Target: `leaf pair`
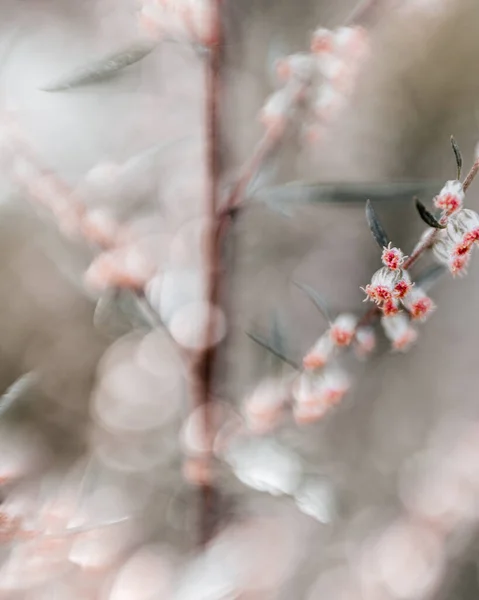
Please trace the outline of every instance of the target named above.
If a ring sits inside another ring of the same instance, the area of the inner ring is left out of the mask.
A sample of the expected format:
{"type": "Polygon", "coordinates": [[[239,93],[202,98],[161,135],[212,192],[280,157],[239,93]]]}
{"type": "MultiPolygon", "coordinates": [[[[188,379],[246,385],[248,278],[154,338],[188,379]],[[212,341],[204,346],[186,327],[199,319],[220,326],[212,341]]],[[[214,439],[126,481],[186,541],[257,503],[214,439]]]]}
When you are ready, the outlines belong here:
{"type": "MultiPolygon", "coordinates": [[[[369,199],[366,203],[366,218],[373,237],[381,249],[388,246],[390,239],[385,230],[369,199]]],[[[430,227],[437,229],[444,229],[445,227],[424,205],[418,198],[414,198],[416,208],[422,220],[430,227]]]]}
{"type": "MultiPolygon", "coordinates": [[[[369,226],[374,238],[380,247],[382,248],[388,245],[389,239],[380,221],[371,204],[369,199],[366,204],[366,216],[369,226]]],[[[418,212],[422,220],[430,227],[436,229],[443,229],[447,226],[440,222],[426,207],[417,197],[414,197],[415,205],[418,212]]],[[[457,179],[459,180],[461,176],[463,161],[461,152],[458,145],[453,136],[450,139],[456,162],[457,172],[457,179]]]]}

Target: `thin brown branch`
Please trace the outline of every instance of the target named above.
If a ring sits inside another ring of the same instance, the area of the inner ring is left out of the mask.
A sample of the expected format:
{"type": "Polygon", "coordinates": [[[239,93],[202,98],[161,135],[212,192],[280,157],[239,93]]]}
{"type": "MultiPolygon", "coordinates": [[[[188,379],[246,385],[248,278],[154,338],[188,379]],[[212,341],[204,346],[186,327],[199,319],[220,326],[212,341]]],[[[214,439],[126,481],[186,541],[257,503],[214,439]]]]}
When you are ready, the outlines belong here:
{"type": "Polygon", "coordinates": [[[479,171],[479,158],[477,158],[470,170],[463,183],[463,189],[465,193],[471,185],[477,175],[479,171]]]}
{"type": "Polygon", "coordinates": [[[266,158],[273,150],[282,137],[282,130],[278,129],[268,129],[261,140],[258,143],[251,157],[244,165],[236,182],[233,187],[225,204],[222,210],[224,213],[228,213],[236,209],[243,199],[248,186],[250,182],[258,171],[266,158]]]}

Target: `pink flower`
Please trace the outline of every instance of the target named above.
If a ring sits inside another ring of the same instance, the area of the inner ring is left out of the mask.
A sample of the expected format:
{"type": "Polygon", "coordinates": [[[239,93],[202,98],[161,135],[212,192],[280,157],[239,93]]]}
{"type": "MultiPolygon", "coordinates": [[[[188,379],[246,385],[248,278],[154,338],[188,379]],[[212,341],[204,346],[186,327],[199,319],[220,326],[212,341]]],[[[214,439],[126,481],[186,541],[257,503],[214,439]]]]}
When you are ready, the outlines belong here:
{"type": "Polygon", "coordinates": [[[425,321],[436,308],[431,298],[419,287],[415,286],[403,300],[403,303],[410,313],[412,319],[417,320],[425,321]]]}
{"type": "Polygon", "coordinates": [[[409,275],[406,270],[401,272],[401,277],[395,286],[393,294],[395,298],[399,299],[403,299],[411,290],[414,284],[412,283],[409,275]]]}
{"type": "Polygon", "coordinates": [[[381,323],[387,338],[391,341],[393,348],[398,351],[405,352],[417,341],[417,331],[411,326],[409,318],[403,313],[399,313],[399,314],[381,319],[381,323]]]}
{"type": "Polygon", "coordinates": [[[384,267],[375,272],[371,279],[371,283],[366,286],[366,288],[362,288],[365,292],[367,296],[366,300],[370,300],[380,305],[386,301],[391,300],[396,286],[401,279],[402,272],[390,270],[386,267],[384,267]]]}
{"type": "Polygon", "coordinates": [[[405,257],[401,250],[397,248],[391,246],[391,241],[386,248],[384,247],[381,258],[384,265],[385,266],[392,270],[398,270],[402,265],[404,263],[405,257]]]}
{"type": "Polygon", "coordinates": [[[364,358],[374,351],[376,344],[376,337],[373,329],[369,327],[361,327],[356,330],[355,339],[356,342],[355,347],[355,352],[359,358],[364,358]]]}
{"type": "Polygon", "coordinates": [[[335,348],[335,344],[328,333],[320,337],[303,359],[303,365],[305,369],[312,370],[324,367],[332,356],[335,348]]]}
{"type": "Polygon", "coordinates": [[[334,41],[333,34],[330,30],[323,28],[319,28],[314,31],[312,36],[310,49],[314,54],[329,53],[333,50],[334,45],[334,41]]]}
{"type": "Polygon", "coordinates": [[[272,94],[266,101],[260,113],[260,120],[263,125],[269,129],[274,129],[281,130],[285,127],[291,106],[291,95],[289,90],[287,87],[272,94]]]}
{"type": "Polygon", "coordinates": [[[244,402],[244,411],[248,426],[251,431],[262,434],[266,433],[274,429],[281,419],[283,415],[283,409],[289,397],[289,388],[284,381],[273,379],[263,380],[248,396],[244,402]]]}
{"type": "Polygon", "coordinates": [[[282,82],[286,82],[293,78],[303,82],[308,83],[312,80],[315,70],[315,60],[311,54],[303,53],[298,53],[286,57],[286,58],[279,60],[276,66],[276,71],[280,81],[282,82]]]}
{"type": "Polygon", "coordinates": [[[464,241],[468,241],[471,243],[478,241],[479,235],[479,215],[474,211],[470,209],[462,209],[449,220],[447,229],[448,233],[451,237],[455,234],[464,236],[464,241]]]}
{"type": "Polygon", "coordinates": [[[479,241],[479,216],[476,212],[469,209],[462,209],[450,217],[448,224],[446,229],[437,234],[433,247],[433,252],[437,260],[447,266],[453,275],[461,274],[465,273],[469,262],[472,249],[475,243],[479,241]]]}
{"type": "Polygon", "coordinates": [[[86,238],[103,247],[113,246],[115,242],[120,229],[114,219],[106,211],[99,209],[87,212],[83,217],[81,224],[81,229],[82,233],[86,238]]]}
{"type": "Polygon", "coordinates": [[[296,404],[293,408],[293,414],[295,421],[298,425],[303,425],[312,423],[317,421],[324,417],[327,412],[327,408],[323,405],[319,404],[314,405],[312,404],[296,404]]]}
{"type": "Polygon", "coordinates": [[[341,110],[345,103],[345,98],[336,88],[328,84],[327,85],[323,85],[318,89],[315,97],[313,100],[313,109],[317,118],[327,122],[333,119],[341,110]]]}
{"type": "Polygon", "coordinates": [[[385,316],[391,316],[397,314],[399,311],[399,303],[396,299],[392,298],[391,299],[385,300],[381,308],[382,311],[385,316]]]}
{"type": "Polygon", "coordinates": [[[331,326],[329,333],[330,338],[336,346],[348,346],[351,342],[354,336],[358,319],[355,315],[345,313],[338,316],[331,326]]]}
{"type": "Polygon", "coordinates": [[[104,289],[113,287],[142,290],[154,273],[154,267],[149,258],[142,253],[137,247],[133,246],[104,252],[95,259],[90,266],[85,275],[86,284],[96,289],[104,289]]]}
{"type": "Polygon", "coordinates": [[[321,396],[324,403],[328,406],[335,406],[339,403],[350,388],[350,381],[346,372],[338,367],[334,367],[327,370],[323,373],[318,386],[318,392],[321,396]]]}
{"type": "Polygon", "coordinates": [[[451,215],[461,209],[462,207],[465,195],[460,181],[455,180],[447,182],[439,194],[434,200],[434,203],[437,208],[444,210],[446,215],[451,215]]]}
{"type": "Polygon", "coordinates": [[[339,27],[334,33],[334,46],[337,51],[351,58],[355,58],[364,56],[368,49],[368,34],[364,28],[355,26],[357,27],[339,27]]]}
{"type": "Polygon", "coordinates": [[[338,404],[347,391],[349,390],[350,384],[349,378],[345,371],[337,367],[331,367],[319,375],[312,374],[307,372],[301,374],[297,383],[293,390],[294,399],[297,404],[310,405],[314,405],[319,404],[325,407],[329,407],[338,404]]]}

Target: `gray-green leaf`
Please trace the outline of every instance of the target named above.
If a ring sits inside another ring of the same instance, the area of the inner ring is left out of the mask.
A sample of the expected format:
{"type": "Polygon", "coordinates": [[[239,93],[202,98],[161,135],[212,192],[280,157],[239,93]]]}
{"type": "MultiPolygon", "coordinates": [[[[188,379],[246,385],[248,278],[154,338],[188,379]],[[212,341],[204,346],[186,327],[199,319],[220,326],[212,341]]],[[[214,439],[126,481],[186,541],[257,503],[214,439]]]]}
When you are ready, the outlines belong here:
{"type": "Polygon", "coordinates": [[[367,200],[366,205],[366,216],[369,227],[374,238],[377,243],[381,249],[387,246],[389,242],[389,238],[382,225],[372,205],[370,200],[367,200]]]}
{"type": "Polygon", "coordinates": [[[247,335],[257,344],[261,346],[267,350],[272,354],[287,364],[291,366],[295,369],[299,369],[299,365],[292,359],[288,357],[282,352],[280,348],[275,347],[274,343],[268,340],[262,336],[251,332],[246,332],[247,335]]]}
{"type": "Polygon", "coordinates": [[[297,287],[305,293],[315,306],[328,322],[332,322],[332,316],[330,308],[327,303],[322,296],[320,296],[318,292],[308,285],[297,282],[293,282],[297,287]]]}
{"type": "Polygon", "coordinates": [[[0,416],[6,413],[17,401],[21,399],[24,395],[37,381],[37,375],[33,372],[28,372],[15,381],[5,392],[1,397],[0,402],[0,416]]]}
{"type": "Polygon", "coordinates": [[[142,40],[134,43],[127,48],[116,52],[88,65],[79,67],[73,71],[63,76],[41,88],[42,91],[53,92],[62,91],[75,88],[94,83],[98,83],[108,79],[125,68],[138,62],[151,53],[157,47],[158,43],[156,40],[142,40]]]}

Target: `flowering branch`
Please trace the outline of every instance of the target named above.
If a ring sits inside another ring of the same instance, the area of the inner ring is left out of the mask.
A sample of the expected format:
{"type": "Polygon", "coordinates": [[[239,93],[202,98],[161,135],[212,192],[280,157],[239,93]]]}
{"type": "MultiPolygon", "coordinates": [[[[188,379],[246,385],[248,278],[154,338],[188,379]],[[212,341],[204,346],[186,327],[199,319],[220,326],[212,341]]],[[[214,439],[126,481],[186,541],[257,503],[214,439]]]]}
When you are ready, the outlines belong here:
{"type": "MultiPolygon", "coordinates": [[[[465,273],[473,245],[479,242],[479,215],[470,209],[463,208],[465,193],[479,172],[479,159],[474,164],[462,184],[457,180],[447,182],[434,201],[435,207],[443,212],[438,220],[420,202],[418,206],[420,215],[431,227],[425,231],[409,258],[398,248],[393,247],[370,202],[366,203],[366,216],[373,236],[382,250],[381,256],[383,267],[374,273],[370,283],[364,288],[367,298],[375,304],[359,318],[352,314],[342,314],[331,320],[329,329],[321,336],[303,358],[303,368],[297,372],[292,379],[271,385],[267,389],[262,385],[245,400],[246,417],[252,430],[267,431],[279,423],[282,408],[291,403],[295,420],[299,424],[309,423],[322,418],[330,409],[338,404],[350,386],[349,375],[340,367],[341,353],[352,346],[358,358],[366,358],[375,348],[375,334],[371,326],[378,318],[395,351],[406,352],[417,339],[418,334],[412,323],[426,321],[435,309],[433,301],[417,281],[413,283],[409,271],[427,250],[432,250],[437,260],[448,267],[453,275],[465,273]]],[[[457,144],[453,143],[459,174],[462,161],[457,144]]],[[[300,286],[314,300],[315,292],[306,286],[300,286]]],[[[442,274],[442,270],[435,268],[435,275],[442,274]]]]}

